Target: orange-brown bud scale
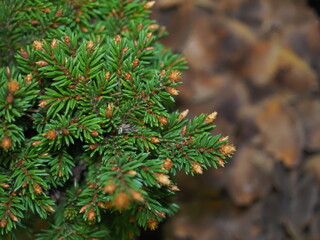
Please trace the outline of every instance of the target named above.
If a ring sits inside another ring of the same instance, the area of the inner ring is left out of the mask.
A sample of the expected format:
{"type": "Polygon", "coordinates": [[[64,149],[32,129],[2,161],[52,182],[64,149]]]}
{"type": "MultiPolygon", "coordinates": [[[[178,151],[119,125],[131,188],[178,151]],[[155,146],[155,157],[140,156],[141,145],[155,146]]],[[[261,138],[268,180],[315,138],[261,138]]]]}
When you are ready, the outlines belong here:
{"type": "Polygon", "coordinates": [[[96,130],[92,130],[90,134],[91,136],[95,137],[99,136],[99,132],[96,130]]]}
{"type": "Polygon", "coordinates": [[[111,194],[113,194],[116,189],[116,185],[112,183],[108,184],[103,187],[103,191],[106,193],[111,194]]]}
{"type": "Polygon", "coordinates": [[[1,182],[0,181],[0,186],[3,188],[8,188],[9,186],[9,184],[1,182]]]}
{"type": "Polygon", "coordinates": [[[29,56],[25,49],[22,49],[21,47],[20,52],[20,53],[22,57],[27,59],[28,57],[29,59],[29,56]]]}
{"type": "Polygon", "coordinates": [[[212,123],[216,118],[218,113],[216,112],[214,112],[210,114],[205,118],[204,122],[207,123],[212,123]]]}
{"type": "Polygon", "coordinates": [[[203,169],[200,163],[196,162],[193,162],[192,165],[192,171],[197,174],[203,174],[203,169]]]}
{"type": "Polygon", "coordinates": [[[167,171],[168,169],[168,171],[172,168],[173,164],[172,160],[168,158],[167,157],[164,161],[163,159],[163,166],[167,171]]]}
{"type": "Polygon", "coordinates": [[[179,95],[179,91],[175,88],[173,87],[167,87],[167,91],[172,95],[174,96],[179,95]]]}
{"type": "Polygon", "coordinates": [[[43,47],[43,42],[39,41],[37,41],[37,40],[33,42],[33,46],[36,50],[40,50],[43,51],[44,50],[43,47]]]}
{"type": "Polygon", "coordinates": [[[56,48],[58,43],[57,39],[53,39],[51,45],[52,48],[56,48]]]}
{"type": "Polygon", "coordinates": [[[89,40],[91,41],[88,41],[86,45],[86,49],[87,51],[93,48],[94,46],[94,45],[93,41],[89,40]]]}
{"type": "Polygon", "coordinates": [[[42,188],[38,183],[34,183],[33,189],[36,194],[38,195],[42,193],[42,188]]]}
{"type": "Polygon", "coordinates": [[[177,70],[172,70],[174,71],[171,71],[169,75],[169,79],[173,82],[178,82],[181,78],[181,72],[177,70]]]}
{"type": "Polygon", "coordinates": [[[134,59],[132,65],[133,63],[133,67],[136,68],[139,64],[139,59],[134,59]]]}
{"type": "Polygon", "coordinates": [[[155,1],[148,1],[150,2],[146,2],[144,6],[145,9],[147,10],[153,7],[155,3],[155,1]]]}
{"type": "Polygon", "coordinates": [[[41,61],[37,61],[36,64],[41,67],[48,66],[49,64],[49,63],[43,60],[39,60],[41,61]]]}
{"type": "Polygon", "coordinates": [[[166,125],[168,123],[168,119],[166,117],[162,116],[159,118],[159,122],[163,125],[166,125]]]}
{"type": "Polygon", "coordinates": [[[6,99],[6,101],[8,104],[12,104],[14,100],[14,98],[12,94],[10,93],[9,93],[6,99]]]}
{"type": "Polygon", "coordinates": [[[0,220],[0,226],[1,228],[5,228],[8,222],[5,218],[4,218],[0,220]]]}
{"type": "Polygon", "coordinates": [[[43,134],[43,137],[44,135],[47,139],[52,140],[53,140],[57,137],[58,133],[56,130],[52,129],[51,129],[49,130],[48,130],[46,134],[43,134]]]}
{"type": "Polygon", "coordinates": [[[148,227],[150,230],[154,230],[157,229],[159,222],[157,220],[153,219],[148,219],[147,221],[148,227]]]}
{"type": "Polygon", "coordinates": [[[144,200],[143,195],[139,192],[134,190],[130,190],[130,194],[132,199],[138,202],[143,202],[144,200]]]}
{"type": "Polygon", "coordinates": [[[114,201],[114,205],[118,210],[122,210],[128,207],[130,203],[130,200],[127,194],[123,192],[120,192],[115,196],[114,201]]]}
{"type": "Polygon", "coordinates": [[[83,206],[82,206],[80,210],[79,209],[79,213],[83,213],[87,210],[90,205],[91,204],[87,204],[83,206]]]}
{"type": "Polygon", "coordinates": [[[235,146],[232,144],[225,144],[221,146],[220,153],[224,155],[225,156],[229,157],[229,156],[233,155],[236,150],[235,146]]]}
{"type": "Polygon", "coordinates": [[[96,213],[94,209],[92,208],[87,212],[86,216],[89,221],[95,221],[96,219],[97,214],[96,213]]]}
{"type": "Polygon", "coordinates": [[[161,184],[162,185],[170,185],[171,183],[169,177],[170,176],[168,176],[163,173],[156,173],[155,175],[157,178],[157,182],[161,184]]]}
{"type": "Polygon", "coordinates": [[[157,24],[152,24],[147,27],[151,30],[155,30],[159,29],[159,25],[157,24]]]}
{"type": "Polygon", "coordinates": [[[13,94],[14,93],[18,91],[19,89],[19,83],[15,80],[11,81],[8,83],[8,91],[13,94]]]}
{"type": "Polygon", "coordinates": [[[27,75],[26,78],[26,83],[29,83],[27,84],[31,83],[31,82],[33,78],[33,77],[31,73],[27,75]]]}
{"type": "Polygon", "coordinates": [[[12,146],[12,142],[11,138],[10,138],[6,136],[6,137],[3,138],[1,142],[1,147],[5,150],[7,150],[11,148],[12,146]]]}
{"type": "Polygon", "coordinates": [[[225,165],[224,159],[223,161],[222,159],[218,157],[218,160],[216,162],[218,166],[222,167],[226,166],[225,165]]]}
{"type": "Polygon", "coordinates": [[[189,112],[189,109],[187,109],[185,110],[179,114],[178,119],[178,120],[182,120],[185,119],[189,112]]]}
{"type": "Polygon", "coordinates": [[[153,143],[155,143],[155,144],[160,142],[159,138],[157,137],[151,137],[150,141],[153,143]]]}
{"type": "Polygon", "coordinates": [[[12,221],[17,222],[18,222],[18,220],[17,216],[12,213],[13,212],[8,212],[8,214],[12,221]]]}

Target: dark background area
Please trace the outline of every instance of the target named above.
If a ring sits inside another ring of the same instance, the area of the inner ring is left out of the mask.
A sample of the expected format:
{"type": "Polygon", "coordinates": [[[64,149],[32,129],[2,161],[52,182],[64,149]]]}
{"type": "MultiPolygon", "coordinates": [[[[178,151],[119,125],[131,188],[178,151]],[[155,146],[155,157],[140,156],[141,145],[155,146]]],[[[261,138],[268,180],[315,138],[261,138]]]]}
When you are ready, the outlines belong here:
{"type": "Polygon", "coordinates": [[[178,173],[177,180],[181,191],[177,200],[181,207],[179,213],[162,224],[158,230],[145,232],[140,239],[191,240],[320,240],[320,94],[319,90],[320,62],[320,46],[319,1],[293,0],[158,0],[154,8],[153,18],[166,27],[170,35],[162,40],[163,44],[186,57],[190,69],[183,73],[184,84],[180,86],[181,93],[177,101],[178,107],[182,110],[188,108],[190,118],[201,113],[208,113],[218,111],[217,127],[212,134],[228,135],[231,142],[237,146],[237,152],[225,167],[217,170],[209,169],[203,175],[193,177],[178,173]]]}

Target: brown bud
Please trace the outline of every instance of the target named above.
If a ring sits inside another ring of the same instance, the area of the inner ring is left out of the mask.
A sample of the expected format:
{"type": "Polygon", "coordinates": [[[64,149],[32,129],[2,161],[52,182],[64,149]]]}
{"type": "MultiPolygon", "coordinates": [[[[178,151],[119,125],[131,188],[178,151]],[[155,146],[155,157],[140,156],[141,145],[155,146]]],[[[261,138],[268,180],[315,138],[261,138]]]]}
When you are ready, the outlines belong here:
{"type": "Polygon", "coordinates": [[[34,184],[33,189],[36,194],[38,195],[42,193],[42,188],[39,184],[35,183],[34,184]]]}
{"type": "Polygon", "coordinates": [[[168,123],[168,119],[166,117],[162,116],[159,118],[159,122],[163,125],[166,125],[168,123]]]}
{"type": "Polygon", "coordinates": [[[150,230],[154,230],[157,229],[159,222],[157,220],[153,219],[148,219],[147,221],[148,227],[150,230]]]}
{"type": "Polygon", "coordinates": [[[78,16],[76,18],[75,16],[75,21],[78,22],[82,21],[81,20],[78,16]]]}
{"type": "Polygon", "coordinates": [[[126,173],[134,177],[135,176],[137,175],[137,172],[133,170],[130,170],[126,173]]]}
{"type": "Polygon", "coordinates": [[[130,81],[131,79],[132,81],[132,77],[130,73],[125,73],[124,76],[125,79],[130,81]]]}
{"type": "Polygon", "coordinates": [[[57,136],[58,135],[57,131],[53,129],[54,130],[48,130],[47,134],[44,134],[45,137],[51,140],[54,140],[57,136]]]}
{"type": "Polygon", "coordinates": [[[155,1],[150,1],[146,3],[145,2],[144,8],[148,10],[148,9],[152,8],[155,3],[155,1]]]}
{"type": "Polygon", "coordinates": [[[86,47],[87,52],[88,50],[93,48],[94,46],[93,40],[92,42],[91,40],[87,42],[86,47]]]}
{"type": "Polygon", "coordinates": [[[26,83],[29,83],[27,84],[31,83],[31,82],[33,78],[31,73],[27,75],[26,78],[26,83]]]}
{"type": "Polygon", "coordinates": [[[129,49],[129,47],[125,47],[125,48],[121,50],[121,52],[122,54],[128,51],[129,49]]]}
{"type": "Polygon", "coordinates": [[[179,91],[175,88],[173,87],[167,87],[167,91],[172,95],[174,96],[179,95],[179,91]]]}
{"type": "Polygon", "coordinates": [[[226,137],[221,137],[218,142],[227,141],[229,140],[229,136],[224,136],[226,137]]]}
{"type": "Polygon", "coordinates": [[[163,159],[163,167],[167,170],[169,171],[172,167],[173,165],[172,160],[168,158],[167,157],[164,161],[163,159]]]}
{"type": "Polygon", "coordinates": [[[62,128],[62,133],[65,135],[69,135],[70,133],[68,129],[64,128],[62,128]]]}
{"type": "Polygon", "coordinates": [[[110,194],[113,194],[116,188],[116,185],[112,183],[111,183],[109,184],[108,184],[103,187],[103,191],[110,194]]]}
{"type": "Polygon", "coordinates": [[[162,218],[165,218],[166,216],[165,212],[160,212],[156,210],[157,215],[162,218]]]}
{"type": "Polygon", "coordinates": [[[61,17],[63,13],[63,10],[61,9],[57,11],[55,15],[57,17],[61,17]]]}
{"type": "Polygon", "coordinates": [[[181,190],[177,187],[179,186],[173,185],[169,187],[170,190],[175,192],[179,192],[181,190]]]}
{"type": "Polygon", "coordinates": [[[95,221],[96,219],[96,215],[97,215],[93,208],[92,208],[87,212],[86,216],[89,221],[95,221]]]}
{"type": "Polygon", "coordinates": [[[31,25],[35,25],[39,23],[38,22],[37,20],[31,20],[30,24],[31,22],[31,25]]]}
{"type": "Polygon", "coordinates": [[[37,40],[33,42],[33,46],[35,49],[43,51],[44,50],[43,47],[43,42],[39,41],[38,42],[37,40]]]}
{"type": "Polygon", "coordinates": [[[89,149],[93,150],[97,148],[97,144],[93,144],[89,146],[89,149]]]}
{"type": "Polygon", "coordinates": [[[29,56],[25,49],[22,49],[21,47],[20,52],[21,56],[24,58],[29,58],[29,56]]]}
{"type": "Polygon", "coordinates": [[[181,136],[183,136],[184,137],[186,133],[187,129],[187,126],[186,125],[182,128],[181,132],[181,136]]]}
{"type": "Polygon", "coordinates": [[[39,140],[35,141],[31,144],[34,146],[35,146],[41,143],[41,141],[39,140]]]}
{"type": "Polygon", "coordinates": [[[36,64],[41,67],[46,66],[50,65],[49,64],[49,63],[43,60],[39,60],[41,61],[37,61],[36,64]]]}
{"type": "Polygon", "coordinates": [[[28,186],[27,182],[24,181],[22,185],[22,188],[26,188],[28,186]]]}
{"type": "Polygon", "coordinates": [[[147,47],[143,50],[150,51],[154,50],[154,47],[150,46],[151,47],[147,47]]]}
{"type": "Polygon", "coordinates": [[[12,94],[10,93],[9,93],[6,99],[6,101],[8,104],[12,104],[12,103],[14,100],[14,98],[12,94]]]}
{"type": "Polygon", "coordinates": [[[223,167],[225,166],[225,162],[219,157],[217,157],[217,161],[216,162],[218,166],[223,167]]]}
{"type": "Polygon", "coordinates": [[[224,144],[226,145],[222,145],[220,151],[220,153],[227,157],[233,155],[236,150],[235,146],[232,144],[224,144]]]}
{"type": "Polygon", "coordinates": [[[56,48],[58,43],[57,39],[53,39],[51,45],[52,48],[56,48]]]}
{"type": "Polygon", "coordinates": [[[83,206],[82,206],[80,210],[79,209],[79,213],[83,213],[87,210],[90,205],[91,204],[87,204],[83,206]]]}
{"type": "Polygon", "coordinates": [[[7,224],[7,220],[4,218],[0,220],[0,226],[1,228],[5,228],[7,224]]]}
{"type": "Polygon", "coordinates": [[[40,102],[38,106],[41,108],[44,108],[48,106],[46,105],[49,100],[50,99],[42,99],[44,100],[40,100],[40,102]]]}
{"type": "Polygon", "coordinates": [[[120,42],[121,38],[120,34],[119,36],[118,34],[113,40],[117,42],[118,44],[120,42]]]}
{"type": "Polygon", "coordinates": [[[113,104],[108,103],[106,113],[106,117],[108,117],[108,118],[112,116],[113,112],[113,104]]]}
{"type": "Polygon", "coordinates": [[[8,188],[9,186],[9,184],[2,182],[0,182],[0,186],[3,188],[8,188]]]}
{"type": "Polygon", "coordinates": [[[162,185],[170,185],[171,182],[170,181],[169,177],[166,175],[162,173],[157,173],[155,174],[157,178],[157,182],[161,184],[162,185]]]}
{"type": "Polygon", "coordinates": [[[178,119],[179,120],[185,119],[189,112],[189,109],[187,109],[185,110],[179,114],[178,119]]]}
{"type": "Polygon", "coordinates": [[[143,202],[144,200],[143,195],[139,192],[134,190],[130,190],[130,194],[133,200],[137,201],[138,202],[143,202]]]}
{"type": "Polygon", "coordinates": [[[1,147],[5,150],[7,150],[12,147],[12,140],[8,137],[7,136],[3,138],[1,142],[1,147]]]}
{"type": "Polygon", "coordinates": [[[57,28],[59,25],[57,23],[53,23],[52,26],[53,28],[57,28]]]}
{"type": "Polygon", "coordinates": [[[11,81],[8,83],[8,90],[10,93],[14,93],[18,91],[19,89],[19,83],[15,80],[11,81]]]}
{"type": "Polygon", "coordinates": [[[148,42],[152,37],[153,35],[150,31],[147,35],[146,39],[147,39],[148,42]]]}
{"type": "Polygon", "coordinates": [[[17,222],[18,222],[18,220],[17,216],[15,216],[12,212],[8,212],[8,214],[12,221],[17,222]]]}
{"type": "Polygon", "coordinates": [[[137,29],[138,31],[142,31],[143,27],[143,25],[142,24],[138,24],[137,29]]]}
{"type": "Polygon", "coordinates": [[[55,211],[53,207],[50,205],[46,205],[48,206],[44,206],[44,208],[47,212],[51,213],[55,211]]]}
{"type": "Polygon", "coordinates": [[[111,76],[110,72],[108,72],[105,74],[105,78],[107,81],[110,80],[110,76],[111,76]]]}
{"type": "Polygon", "coordinates": [[[68,36],[64,36],[64,40],[67,45],[69,45],[70,41],[70,37],[68,36]]]}
{"type": "Polygon", "coordinates": [[[127,194],[123,192],[120,192],[115,196],[114,201],[114,205],[118,210],[122,210],[128,207],[130,203],[130,200],[127,194]]]}
{"type": "Polygon", "coordinates": [[[216,112],[214,112],[210,114],[205,118],[204,122],[207,123],[212,123],[216,118],[218,113],[216,112]]]}
{"type": "Polygon", "coordinates": [[[159,138],[157,137],[151,137],[150,141],[153,143],[155,143],[155,144],[160,142],[159,138]]]}
{"type": "Polygon", "coordinates": [[[112,208],[112,203],[110,201],[103,203],[104,202],[99,202],[97,203],[98,207],[102,208],[103,209],[108,209],[112,208]]]}
{"type": "Polygon", "coordinates": [[[90,134],[91,134],[91,136],[95,137],[99,136],[99,132],[95,130],[92,130],[90,134]]]}
{"type": "Polygon", "coordinates": [[[134,68],[136,68],[139,64],[139,59],[134,59],[132,63],[134,68]]]}
{"type": "Polygon", "coordinates": [[[203,174],[203,170],[201,164],[197,162],[193,162],[192,165],[192,171],[195,173],[199,174],[203,174]]]}
{"type": "Polygon", "coordinates": [[[48,13],[52,11],[47,7],[48,8],[44,8],[42,11],[46,13],[48,13]]]}
{"type": "Polygon", "coordinates": [[[172,70],[174,71],[171,71],[169,75],[169,79],[173,82],[178,82],[181,78],[181,72],[177,70],[172,70]]]}
{"type": "Polygon", "coordinates": [[[159,29],[159,25],[157,24],[152,24],[147,27],[151,30],[155,30],[159,29]]]}
{"type": "Polygon", "coordinates": [[[186,145],[188,145],[192,143],[192,141],[193,143],[195,139],[194,138],[190,138],[186,141],[186,145]]]}

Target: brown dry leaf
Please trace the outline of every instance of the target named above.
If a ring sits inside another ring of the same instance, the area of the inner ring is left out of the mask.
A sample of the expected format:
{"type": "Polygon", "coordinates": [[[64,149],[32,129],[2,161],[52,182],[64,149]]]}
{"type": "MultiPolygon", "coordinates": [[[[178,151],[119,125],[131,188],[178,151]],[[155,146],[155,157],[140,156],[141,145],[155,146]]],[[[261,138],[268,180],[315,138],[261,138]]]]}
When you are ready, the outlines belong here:
{"type": "Polygon", "coordinates": [[[281,47],[279,40],[275,36],[272,41],[260,41],[253,45],[250,53],[246,63],[243,70],[246,77],[249,77],[252,82],[256,85],[260,86],[264,86],[272,81],[278,70],[278,54],[281,47]]]}
{"type": "Polygon", "coordinates": [[[305,148],[309,151],[319,151],[320,149],[320,103],[319,99],[315,98],[314,99],[310,98],[304,100],[299,103],[298,102],[297,109],[298,115],[301,120],[302,121],[306,136],[305,148]]]}
{"type": "Polygon", "coordinates": [[[257,199],[265,196],[269,191],[271,186],[270,183],[269,174],[272,169],[274,161],[264,153],[260,150],[250,145],[246,145],[239,150],[236,156],[232,161],[233,163],[231,169],[229,169],[228,176],[227,189],[233,200],[237,205],[245,206],[250,205],[253,201],[257,199]]]}
{"type": "Polygon", "coordinates": [[[305,165],[305,169],[307,172],[308,173],[314,176],[318,181],[320,184],[320,154],[319,154],[311,157],[307,160],[305,165]]]}
{"type": "Polygon", "coordinates": [[[280,81],[286,86],[296,91],[304,91],[309,90],[316,89],[318,84],[317,81],[317,75],[315,71],[311,68],[309,64],[290,49],[286,48],[281,48],[278,56],[279,70],[284,70],[286,74],[281,74],[280,81]]]}
{"type": "Polygon", "coordinates": [[[280,100],[275,97],[267,102],[261,107],[261,110],[256,117],[255,121],[261,134],[262,142],[267,152],[271,153],[275,158],[282,162],[287,167],[291,168],[297,166],[301,158],[302,150],[303,148],[304,136],[301,124],[298,118],[291,109],[280,102],[280,100]]]}

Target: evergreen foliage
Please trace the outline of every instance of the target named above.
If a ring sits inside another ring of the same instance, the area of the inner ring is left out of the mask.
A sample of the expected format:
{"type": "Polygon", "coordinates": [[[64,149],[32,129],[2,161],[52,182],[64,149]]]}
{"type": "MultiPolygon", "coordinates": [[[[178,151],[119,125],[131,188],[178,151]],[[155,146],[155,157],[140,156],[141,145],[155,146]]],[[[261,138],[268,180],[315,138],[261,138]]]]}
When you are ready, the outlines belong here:
{"type": "Polygon", "coordinates": [[[160,222],[177,211],[178,207],[173,200],[177,188],[172,177],[181,169],[188,174],[202,174],[203,168],[222,166],[235,150],[226,137],[210,135],[216,114],[202,114],[191,120],[186,119],[187,112],[171,111],[175,96],[179,93],[175,86],[180,84],[180,71],[186,68],[185,60],[156,41],[166,34],[165,29],[149,19],[150,9],[154,2],[135,0],[1,0],[0,5],[0,117],[0,238],[19,239],[15,233],[26,227],[31,233],[39,230],[32,229],[28,220],[37,216],[51,223],[34,237],[39,240],[86,239],[133,239],[139,235],[140,229],[156,229],[160,222]]]}

